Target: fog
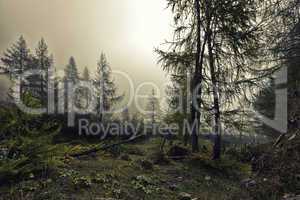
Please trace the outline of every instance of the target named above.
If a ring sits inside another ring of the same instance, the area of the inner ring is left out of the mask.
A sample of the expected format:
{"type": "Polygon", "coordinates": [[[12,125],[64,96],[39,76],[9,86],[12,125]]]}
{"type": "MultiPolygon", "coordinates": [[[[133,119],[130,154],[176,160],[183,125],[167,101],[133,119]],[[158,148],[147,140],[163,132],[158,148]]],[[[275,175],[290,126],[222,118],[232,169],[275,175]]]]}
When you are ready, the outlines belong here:
{"type": "MultiPolygon", "coordinates": [[[[119,70],[128,74],[132,79],[135,86],[143,82],[155,82],[163,92],[163,86],[167,79],[165,74],[157,64],[157,55],[153,52],[154,48],[159,46],[166,39],[170,38],[171,27],[170,26],[171,17],[170,12],[166,9],[166,0],[89,0],[87,1],[79,0],[0,0],[0,24],[1,28],[0,39],[0,49],[1,55],[21,34],[25,37],[31,49],[34,49],[39,39],[44,37],[55,60],[55,66],[59,71],[65,66],[70,56],[74,56],[81,71],[87,65],[91,71],[95,70],[97,61],[102,51],[106,53],[109,61],[113,70],[119,70]]],[[[116,78],[121,93],[127,90],[126,85],[121,79],[116,78]]]]}

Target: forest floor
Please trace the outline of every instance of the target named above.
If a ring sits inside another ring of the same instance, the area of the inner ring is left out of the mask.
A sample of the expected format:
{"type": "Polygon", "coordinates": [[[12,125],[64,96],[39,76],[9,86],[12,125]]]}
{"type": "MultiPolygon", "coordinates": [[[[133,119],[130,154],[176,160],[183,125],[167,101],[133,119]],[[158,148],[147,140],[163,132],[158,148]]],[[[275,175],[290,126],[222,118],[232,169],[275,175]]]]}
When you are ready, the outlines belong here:
{"type": "MultiPolygon", "coordinates": [[[[143,199],[160,200],[184,199],[219,200],[247,199],[247,193],[241,189],[241,180],[249,177],[250,171],[250,166],[236,161],[225,158],[219,161],[212,161],[209,150],[205,153],[193,154],[184,159],[176,160],[163,159],[153,164],[158,152],[160,143],[160,139],[156,138],[142,143],[134,144],[127,144],[120,146],[117,151],[122,153],[117,155],[112,151],[108,152],[101,151],[95,154],[76,158],[66,157],[63,166],[46,176],[40,177],[31,176],[18,183],[0,187],[0,199],[6,200],[11,199],[75,199],[80,199],[84,200],[89,199],[126,199],[139,200],[143,199]]],[[[80,149],[83,145],[74,145],[72,149],[80,149]]],[[[166,149],[171,148],[167,144],[166,149]]]]}

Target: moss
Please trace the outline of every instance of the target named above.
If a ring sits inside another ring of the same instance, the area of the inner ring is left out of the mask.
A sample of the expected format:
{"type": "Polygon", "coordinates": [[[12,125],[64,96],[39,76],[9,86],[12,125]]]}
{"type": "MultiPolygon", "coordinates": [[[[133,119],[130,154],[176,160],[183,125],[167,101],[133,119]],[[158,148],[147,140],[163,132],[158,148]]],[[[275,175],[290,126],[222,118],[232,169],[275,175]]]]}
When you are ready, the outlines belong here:
{"type": "MultiPolygon", "coordinates": [[[[224,160],[219,163],[215,163],[211,161],[208,155],[204,156],[194,155],[194,158],[177,162],[173,161],[169,164],[165,165],[154,165],[152,170],[145,170],[140,167],[137,160],[148,159],[157,152],[159,142],[158,138],[143,144],[123,145],[122,150],[126,149],[124,154],[133,149],[144,152],[144,156],[129,154],[132,161],[116,159],[110,154],[106,152],[98,152],[95,158],[88,157],[84,159],[68,159],[64,166],[59,169],[60,173],[56,176],[54,176],[52,181],[48,183],[47,180],[40,179],[30,180],[33,185],[38,185],[38,188],[34,190],[26,190],[26,195],[40,199],[89,199],[104,198],[127,199],[139,200],[142,199],[148,200],[177,199],[180,192],[186,192],[192,195],[193,198],[218,200],[233,199],[236,194],[239,198],[243,193],[239,187],[239,180],[235,178],[229,178],[220,172],[224,169],[231,172],[242,173],[246,170],[237,163],[229,160],[224,160]],[[211,180],[205,180],[208,175],[211,180]],[[172,188],[176,184],[176,191],[172,188]],[[42,182],[46,184],[39,184],[42,182]]],[[[24,190],[18,183],[8,188],[0,188],[3,197],[7,197],[11,195],[10,191],[14,191],[14,195],[20,195],[24,190]]],[[[79,148],[85,148],[84,146],[79,148]]]]}

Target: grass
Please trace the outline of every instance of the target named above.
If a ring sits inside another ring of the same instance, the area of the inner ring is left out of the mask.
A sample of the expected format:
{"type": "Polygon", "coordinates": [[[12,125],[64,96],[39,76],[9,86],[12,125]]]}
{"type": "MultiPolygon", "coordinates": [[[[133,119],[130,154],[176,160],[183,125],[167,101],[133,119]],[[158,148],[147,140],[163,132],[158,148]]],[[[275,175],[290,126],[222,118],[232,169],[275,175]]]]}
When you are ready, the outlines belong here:
{"type": "MultiPolygon", "coordinates": [[[[245,194],[240,188],[240,179],[248,175],[249,166],[226,159],[216,162],[209,159],[209,152],[205,154],[194,155],[190,158],[179,161],[172,161],[166,165],[154,165],[152,170],[146,170],[141,167],[138,160],[143,159],[147,159],[158,149],[160,141],[156,138],[143,143],[127,145],[123,145],[120,149],[121,154],[126,154],[130,157],[129,161],[123,160],[106,152],[99,152],[94,156],[88,156],[75,159],[65,158],[65,166],[61,168],[50,176],[41,178],[35,177],[31,179],[22,181],[20,183],[3,186],[0,189],[0,199],[68,199],[94,199],[109,198],[120,199],[145,200],[178,199],[178,195],[182,192],[190,193],[193,198],[212,200],[226,200],[239,199],[245,194]]],[[[85,148],[77,145],[74,149],[85,148]]]]}

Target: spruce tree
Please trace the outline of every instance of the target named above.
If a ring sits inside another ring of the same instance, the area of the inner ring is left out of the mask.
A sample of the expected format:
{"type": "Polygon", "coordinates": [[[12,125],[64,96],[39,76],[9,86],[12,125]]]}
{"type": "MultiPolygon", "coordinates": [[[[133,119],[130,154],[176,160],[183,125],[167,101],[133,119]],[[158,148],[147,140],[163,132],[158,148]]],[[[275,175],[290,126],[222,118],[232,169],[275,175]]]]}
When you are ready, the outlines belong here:
{"type": "MultiPolygon", "coordinates": [[[[12,81],[16,81],[17,76],[18,77],[21,79],[23,78],[19,76],[23,73],[28,69],[31,68],[32,61],[32,57],[30,53],[30,49],[29,49],[25,40],[23,36],[21,36],[15,44],[13,44],[11,48],[7,49],[3,56],[2,55],[1,60],[4,66],[4,71],[9,74],[9,76],[12,81]]],[[[22,99],[23,91],[24,93],[23,85],[23,81],[20,81],[20,94],[18,94],[22,99]]]]}
{"type": "Polygon", "coordinates": [[[70,57],[69,62],[65,69],[65,79],[66,81],[70,81],[74,83],[78,82],[79,78],[79,76],[76,61],[75,63],[75,59],[74,57],[70,57]]]}
{"type": "Polygon", "coordinates": [[[89,81],[90,79],[90,73],[87,67],[85,67],[83,72],[82,79],[85,81],[89,81]]]}
{"type": "Polygon", "coordinates": [[[117,95],[117,88],[111,75],[112,70],[107,60],[106,56],[103,52],[100,57],[100,59],[97,64],[97,67],[96,76],[94,80],[94,84],[97,89],[96,93],[97,97],[99,100],[98,107],[98,111],[99,119],[102,123],[103,122],[104,118],[104,113],[110,111],[111,111],[113,105],[121,99],[123,97],[117,95]]]}
{"type": "Polygon", "coordinates": [[[148,102],[146,110],[148,115],[147,117],[153,129],[154,129],[155,124],[157,123],[159,119],[159,115],[160,111],[158,97],[157,99],[155,91],[156,90],[152,89],[151,93],[148,98],[148,102]]]}
{"type": "Polygon", "coordinates": [[[40,85],[40,90],[39,88],[40,93],[40,97],[42,101],[43,105],[46,101],[46,97],[48,85],[48,81],[49,76],[48,71],[50,68],[53,62],[53,60],[52,56],[50,56],[48,51],[48,47],[44,39],[42,38],[38,43],[35,53],[34,61],[37,69],[42,70],[43,70],[44,73],[40,75],[39,79],[40,85]]]}

